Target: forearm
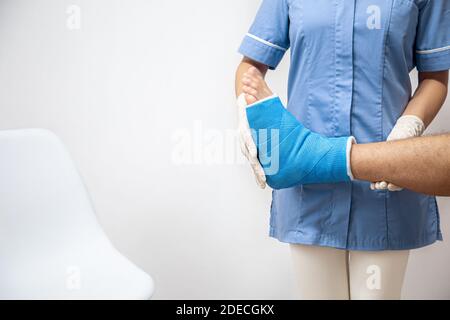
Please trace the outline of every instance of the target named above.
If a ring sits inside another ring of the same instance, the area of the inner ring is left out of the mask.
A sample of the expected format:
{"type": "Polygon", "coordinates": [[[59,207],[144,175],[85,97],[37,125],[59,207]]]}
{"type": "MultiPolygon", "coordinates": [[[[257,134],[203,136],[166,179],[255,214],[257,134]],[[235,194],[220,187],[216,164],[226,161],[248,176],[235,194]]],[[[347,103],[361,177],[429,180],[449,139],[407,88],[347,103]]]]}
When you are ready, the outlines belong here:
{"type": "Polygon", "coordinates": [[[246,73],[250,67],[255,67],[264,75],[267,73],[268,67],[245,57],[244,57],[237,69],[235,79],[235,89],[236,97],[238,97],[243,91],[243,85],[242,80],[245,72],[246,73]]]}
{"type": "Polygon", "coordinates": [[[450,135],[444,135],[442,136],[433,136],[381,143],[354,145],[351,154],[351,166],[354,177],[359,180],[376,181],[390,181],[402,187],[418,192],[436,195],[450,195],[450,135]]]}
{"type": "Polygon", "coordinates": [[[414,95],[410,101],[403,114],[404,115],[413,115],[419,117],[424,123],[426,128],[431,123],[443,105],[447,95],[448,81],[448,71],[439,72],[419,73],[419,85],[414,95]]]}

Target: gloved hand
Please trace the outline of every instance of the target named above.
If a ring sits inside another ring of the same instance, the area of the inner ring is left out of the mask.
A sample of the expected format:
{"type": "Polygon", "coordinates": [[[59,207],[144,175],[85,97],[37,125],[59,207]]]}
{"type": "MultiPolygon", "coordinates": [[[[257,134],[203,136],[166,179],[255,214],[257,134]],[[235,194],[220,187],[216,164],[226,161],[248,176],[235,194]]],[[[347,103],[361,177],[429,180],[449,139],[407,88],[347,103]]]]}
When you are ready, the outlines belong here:
{"type": "MultiPolygon", "coordinates": [[[[397,120],[396,124],[386,140],[391,141],[404,139],[421,136],[425,130],[425,126],[423,122],[419,117],[412,115],[406,115],[401,117],[397,120]]],[[[371,190],[379,190],[400,191],[404,189],[386,181],[381,182],[377,182],[371,183],[371,190]]]]}
{"type": "Polygon", "coordinates": [[[350,137],[328,138],[310,131],[306,128],[289,112],[284,107],[280,99],[276,96],[258,102],[247,107],[246,111],[248,120],[258,152],[258,157],[266,175],[267,184],[274,189],[289,188],[300,184],[331,183],[351,181],[351,174],[348,170],[350,149],[354,138],[350,137]]]}
{"type": "Polygon", "coordinates": [[[242,152],[249,162],[255,175],[256,181],[260,188],[263,189],[266,187],[266,177],[263,169],[260,164],[258,160],[257,153],[257,149],[255,144],[252,138],[251,130],[250,130],[246,112],[247,104],[245,97],[245,94],[241,94],[237,99],[238,115],[238,131],[240,146],[242,152]]]}

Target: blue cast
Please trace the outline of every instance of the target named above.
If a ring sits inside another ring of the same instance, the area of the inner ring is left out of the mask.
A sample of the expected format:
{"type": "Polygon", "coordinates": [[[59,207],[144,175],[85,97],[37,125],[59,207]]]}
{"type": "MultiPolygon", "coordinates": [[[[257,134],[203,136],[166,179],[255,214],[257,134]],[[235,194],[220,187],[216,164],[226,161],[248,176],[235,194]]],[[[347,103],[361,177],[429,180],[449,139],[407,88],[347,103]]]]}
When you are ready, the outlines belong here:
{"type": "Polygon", "coordinates": [[[258,156],[266,175],[268,185],[274,189],[284,189],[303,184],[347,182],[351,180],[347,171],[347,147],[350,137],[328,138],[310,131],[301,124],[291,113],[286,110],[278,97],[273,97],[262,101],[247,108],[247,115],[250,127],[253,133],[253,138],[258,149],[258,156]]]}

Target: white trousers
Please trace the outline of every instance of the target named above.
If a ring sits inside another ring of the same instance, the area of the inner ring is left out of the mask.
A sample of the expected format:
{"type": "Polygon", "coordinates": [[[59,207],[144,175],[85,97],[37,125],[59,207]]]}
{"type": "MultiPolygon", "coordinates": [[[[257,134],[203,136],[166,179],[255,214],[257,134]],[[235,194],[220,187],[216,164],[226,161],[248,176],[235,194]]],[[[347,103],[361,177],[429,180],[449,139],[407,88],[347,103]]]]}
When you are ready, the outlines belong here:
{"type": "Polygon", "coordinates": [[[325,247],[298,245],[290,245],[298,286],[299,299],[323,300],[330,299],[344,300],[381,299],[392,300],[401,299],[401,291],[409,255],[409,250],[395,251],[378,251],[374,252],[364,251],[348,251],[325,247]]]}

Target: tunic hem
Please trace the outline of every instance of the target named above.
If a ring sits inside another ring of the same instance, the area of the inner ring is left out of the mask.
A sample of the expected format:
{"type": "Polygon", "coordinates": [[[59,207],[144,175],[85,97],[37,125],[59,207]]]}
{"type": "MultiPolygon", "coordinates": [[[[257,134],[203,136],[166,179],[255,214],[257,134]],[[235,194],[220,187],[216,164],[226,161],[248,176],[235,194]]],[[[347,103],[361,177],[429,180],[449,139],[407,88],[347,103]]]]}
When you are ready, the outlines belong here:
{"type": "Polygon", "coordinates": [[[345,250],[362,251],[374,251],[397,250],[411,250],[421,248],[433,244],[437,241],[442,241],[443,239],[441,232],[435,232],[424,236],[415,242],[406,242],[391,240],[390,239],[388,244],[385,238],[358,240],[348,240],[343,237],[339,237],[331,235],[323,234],[312,236],[308,236],[301,234],[301,232],[293,230],[280,235],[274,227],[270,227],[269,236],[283,243],[296,244],[311,245],[324,247],[328,247],[345,250]]]}

